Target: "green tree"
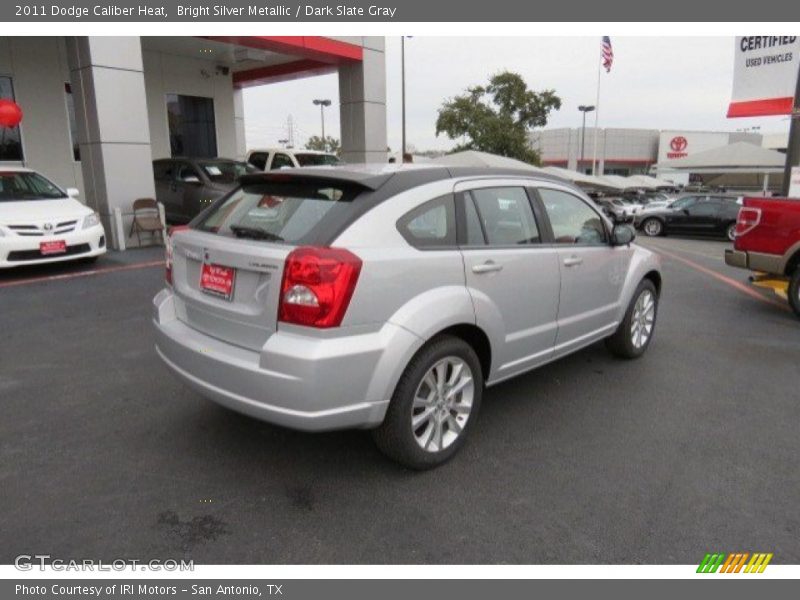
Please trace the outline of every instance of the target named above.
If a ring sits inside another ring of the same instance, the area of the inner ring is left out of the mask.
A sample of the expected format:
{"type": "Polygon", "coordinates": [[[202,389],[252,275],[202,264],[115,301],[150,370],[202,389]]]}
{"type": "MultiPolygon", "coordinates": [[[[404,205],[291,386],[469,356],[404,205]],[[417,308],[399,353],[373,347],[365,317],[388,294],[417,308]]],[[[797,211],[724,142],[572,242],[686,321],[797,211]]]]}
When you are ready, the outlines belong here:
{"type": "Polygon", "coordinates": [[[319,136],[314,135],[310,137],[306,143],[305,149],[332,153],[338,155],[340,151],[340,141],[337,139],[327,135],[324,140],[319,136]]]}
{"type": "Polygon", "coordinates": [[[551,110],[558,110],[561,106],[561,99],[556,95],[554,90],[532,91],[519,74],[506,71],[492,76],[488,85],[468,88],[464,94],[445,101],[439,110],[436,125],[436,136],[443,132],[452,140],[465,140],[452,151],[477,150],[513,158],[533,164],[539,164],[539,154],[529,146],[529,133],[532,128],[545,126],[551,110]]]}

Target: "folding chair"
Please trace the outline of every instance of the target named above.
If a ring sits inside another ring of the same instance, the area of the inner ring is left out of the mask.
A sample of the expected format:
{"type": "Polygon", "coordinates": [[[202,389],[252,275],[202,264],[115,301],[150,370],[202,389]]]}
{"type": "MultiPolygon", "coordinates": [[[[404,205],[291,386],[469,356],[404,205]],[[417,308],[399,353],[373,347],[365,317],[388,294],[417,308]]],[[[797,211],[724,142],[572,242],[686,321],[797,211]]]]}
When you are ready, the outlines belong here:
{"type": "Polygon", "coordinates": [[[141,198],[134,201],[133,206],[133,219],[130,232],[129,237],[136,233],[138,242],[141,247],[141,232],[150,233],[154,240],[156,231],[160,235],[161,243],[164,244],[164,225],[161,220],[157,200],[150,198],[141,198]]]}

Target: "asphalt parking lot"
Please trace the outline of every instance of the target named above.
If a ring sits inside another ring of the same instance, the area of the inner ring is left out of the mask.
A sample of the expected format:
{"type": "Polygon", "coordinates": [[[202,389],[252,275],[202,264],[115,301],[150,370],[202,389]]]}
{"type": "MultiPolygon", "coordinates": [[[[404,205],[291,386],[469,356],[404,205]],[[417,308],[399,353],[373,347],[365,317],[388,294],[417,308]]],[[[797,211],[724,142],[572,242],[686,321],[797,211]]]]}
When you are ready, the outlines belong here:
{"type": "Polygon", "coordinates": [[[800,563],[800,392],[800,324],[782,303],[742,285],[748,273],[727,267],[722,258],[725,242],[667,238],[640,241],[664,254],[664,289],[655,339],[644,359],[629,362],[613,359],[600,344],[487,392],[478,424],[464,450],[446,466],[424,474],[403,470],[380,454],[364,431],[300,434],[240,416],[208,402],[173,379],[154,353],[149,301],[163,284],[160,248],[107,256],[90,266],[43,268],[0,274],[3,333],[0,348],[0,563],[11,563],[17,554],[45,553],[57,558],[189,558],[201,563],[698,563],[707,551],[773,551],[775,563],[800,563]]]}

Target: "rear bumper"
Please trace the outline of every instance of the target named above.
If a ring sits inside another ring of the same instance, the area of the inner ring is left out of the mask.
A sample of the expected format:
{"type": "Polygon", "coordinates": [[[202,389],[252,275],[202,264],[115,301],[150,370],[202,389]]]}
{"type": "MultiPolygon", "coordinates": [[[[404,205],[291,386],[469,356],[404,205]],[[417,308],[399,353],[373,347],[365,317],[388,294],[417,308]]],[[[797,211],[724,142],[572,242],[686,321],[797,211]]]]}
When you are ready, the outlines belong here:
{"type": "Polygon", "coordinates": [[[764,272],[778,274],[782,274],[782,257],[775,255],[731,249],[725,249],[725,262],[730,266],[764,272]]]}
{"type": "Polygon", "coordinates": [[[403,329],[387,323],[378,332],[334,338],[317,338],[279,331],[271,335],[261,351],[252,351],[218,340],[193,329],[176,318],[174,301],[171,290],[164,290],[155,297],[153,318],[156,331],[156,349],[160,357],[179,379],[204,396],[222,405],[255,418],[290,428],[308,431],[375,427],[382,421],[398,375],[396,371],[400,355],[419,343],[417,337],[403,329]]]}
{"type": "Polygon", "coordinates": [[[10,268],[20,266],[61,262],[98,256],[106,252],[105,232],[101,224],[96,226],[57,236],[22,236],[16,235],[0,237],[0,268],[10,268]],[[68,253],[48,256],[38,256],[40,242],[57,240],[65,240],[67,247],[68,253]]]}

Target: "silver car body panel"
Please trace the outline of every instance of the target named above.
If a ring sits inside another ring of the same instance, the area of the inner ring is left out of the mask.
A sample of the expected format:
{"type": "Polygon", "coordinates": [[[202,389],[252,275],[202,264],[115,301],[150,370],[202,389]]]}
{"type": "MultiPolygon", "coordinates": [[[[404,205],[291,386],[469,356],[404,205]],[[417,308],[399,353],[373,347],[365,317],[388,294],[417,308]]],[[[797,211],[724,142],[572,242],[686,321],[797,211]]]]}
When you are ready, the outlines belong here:
{"type": "Polygon", "coordinates": [[[515,247],[483,247],[428,250],[411,247],[395,226],[401,217],[428,200],[475,187],[547,187],[575,194],[592,207],[610,231],[611,223],[583,193],[570,185],[535,178],[493,176],[445,179],[407,189],[376,205],[345,228],[330,245],[349,249],[362,260],[362,272],[340,328],[317,329],[276,322],[283,264],[292,246],[230,238],[193,230],[174,233],[173,289],[165,289],[153,300],[158,352],[176,375],[202,394],[226,406],[258,418],[297,429],[318,430],[379,425],[401,375],[416,352],[437,333],[457,325],[473,325],[484,331],[491,347],[491,366],[484,379],[490,386],[591,344],[615,332],[640,281],[650,272],[660,272],[659,256],[635,244],[627,246],[572,246],[540,244],[515,247]],[[237,267],[235,296],[230,302],[199,292],[200,267],[204,261],[237,267]],[[472,269],[489,261],[503,268],[478,274],[472,269]]]}

